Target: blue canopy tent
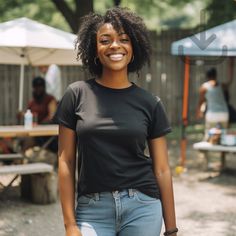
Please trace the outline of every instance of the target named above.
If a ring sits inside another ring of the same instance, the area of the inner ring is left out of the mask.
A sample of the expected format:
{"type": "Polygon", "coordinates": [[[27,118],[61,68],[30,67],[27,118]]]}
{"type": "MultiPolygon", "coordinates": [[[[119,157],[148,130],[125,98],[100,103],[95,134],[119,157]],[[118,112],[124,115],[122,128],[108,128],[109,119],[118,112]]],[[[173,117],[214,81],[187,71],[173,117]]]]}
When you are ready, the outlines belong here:
{"type": "Polygon", "coordinates": [[[184,62],[185,67],[184,74],[183,92],[182,115],[182,129],[181,152],[181,165],[185,167],[186,155],[186,147],[187,143],[185,133],[186,126],[188,125],[188,107],[189,87],[190,77],[189,75],[190,71],[190,67],[192,63],[190,56],[203,56],[214,57],[214,60],[220,60],[225,57],[232,57],[229,64],[230,68],[230,76],[233,76],[234,55],[236,57],[236,42],[235,38],[236,32],[236,20],[223,24],[201,32],[190,36],[186,38],[173,42],[171,46],[171,51],[172,55],[181,56],[184,62]]]}

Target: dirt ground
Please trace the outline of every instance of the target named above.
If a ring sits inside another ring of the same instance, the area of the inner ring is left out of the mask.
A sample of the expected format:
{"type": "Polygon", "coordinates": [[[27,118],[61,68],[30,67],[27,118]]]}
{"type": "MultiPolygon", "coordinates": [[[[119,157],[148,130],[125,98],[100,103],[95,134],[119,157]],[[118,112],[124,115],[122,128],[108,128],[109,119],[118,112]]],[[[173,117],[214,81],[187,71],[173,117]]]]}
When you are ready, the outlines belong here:
{"type": "MultiPolygon", "coordinates": [[[[227,167],[231,167],[222,172],[219,172],[220,158],[216,155],[212,155],[210,159],[211,161],[206,172],[206,161],[200,154],[192,149],[192,143],[188,144],[186,171],[180,175],[175,174],[174,168],[178,162],[179,152],[179,147],[178,142],[173,141],[169,143],[170,157],[170,161],[173,171],[174,188],[176,205],[177,219],[179,230],[179,236],[223,236],[236,236],[236,155],[231,155],[227,156],[227,167]]],[[[59,202],[48,205],[37,205],[21,200],[19,192],[19,187],[15,186],[2,196],[0,195],[0,236],[64,236],[63,224],[59,202]]]]}

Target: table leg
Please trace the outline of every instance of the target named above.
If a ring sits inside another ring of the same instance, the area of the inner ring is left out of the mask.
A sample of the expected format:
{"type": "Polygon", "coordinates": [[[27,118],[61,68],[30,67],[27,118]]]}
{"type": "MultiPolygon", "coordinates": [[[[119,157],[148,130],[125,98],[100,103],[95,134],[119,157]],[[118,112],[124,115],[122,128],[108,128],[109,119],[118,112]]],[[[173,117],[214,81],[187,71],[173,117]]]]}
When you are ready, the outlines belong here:
{"type": "Polygon", "coordinates": [[[203,167],[206,172],[209,168],[209,158],[208,151],[203,150],[205,151],[200,151],[201,155],[202,154],[204,161],[205,159],[204,166],[203,167]]]}
{"type": "Polygon", "coordinates": [[[221,155],[221,170],[225,169],[226,165],[226,152],[222,152],[221,155]]]}
{"type": "MultiPolygon", "coordinates": [[[[1,193],[1,194],[7,191],[13,183],[19,176],[20,175],[16,175],[10,182],[8,185],[4,186],[4,188],[2,192],[1,193]]],[[[3,185],[2,183],[1,185],[3,185]]]]}

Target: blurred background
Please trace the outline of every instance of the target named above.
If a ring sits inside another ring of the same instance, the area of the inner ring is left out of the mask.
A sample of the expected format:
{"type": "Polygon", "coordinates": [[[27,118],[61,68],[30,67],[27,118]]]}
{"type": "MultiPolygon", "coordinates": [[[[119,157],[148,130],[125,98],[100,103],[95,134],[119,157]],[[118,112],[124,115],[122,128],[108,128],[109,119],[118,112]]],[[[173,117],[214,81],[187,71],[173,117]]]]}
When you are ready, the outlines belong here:
{"type": "MultiPolygon", "coordinates": [[[[236,108],[236,74],[234,57],[202,56],[189,57],[190,64],[187,69],[182,56],[178,55],[172,55],[171,47],[173,42],[232,21],[236,19],[236,0],[230,0],[141,0],[0,0],[0,29],[2,23],[23,17],[75,34],[78,32],[82,17],[90,12],[104,13],[108,8],[115,6],[127,7],[139,14],[144,20],[149,30],[153,50],[150,67],[147,66],[140,71],[139,76],[130,74],[130,79],[140,86],[161,98],[167,111],[173,130],[167,137],[169,148],[170,163],[173,173],[178,227],[180,228],[179,236],[190,236],[195,235],[236,236],[236,213],[235,208],[236,184],[236,145],[228,147],[231,151],[227,155],[227,168],[222,172],[222,148],[214,153],[203,152],[198,148],[194,149],[193,144],[202,140],[204,131],[204,119],[196,119],[196,109],[199,97],[199,88],[205,80],[205,72],[212,67],[217,68],[218,82],[224,82],[233,77],[229,90],[231,105],[236,108]],[[186,79],[186,69],[189,70],[189,92],[187,116],[185,121],[182,116],[184,89],[186,79]]],[[[0,197],[0,236],[55,236],[64,235],[64,231],[59,201],[48,205],[37,205],[21,199],[19,189],[20,179],[16,184],[0,197]]],[[[8,126],[17,124],[17,114],[19,110],[20,65],[0,63],[0,126],[8,126]]],[[[89,75],[83,69],[82,65],[59,65],[62,93],[71,82],[89,79],[89,75]]],[[[32,97],[32,79],[42,73],[38,66],[25,65],[23,101],[23,111],[26,111],[28,102],[32,97]]],[[[1,175],[0,183],[9,183],[8,176],[1,175]]],[[[236,141],[235,123],[230,127],[234,128],[234,136],[236,141]]],[[[13,35],[16,39],[19,35],[13,35]]],[[[236,53],[236,47],[232,51],[236,53]]],[[[1,57],[0,62],[5,60],[1,57]]],[[[236,20],[234,25],[236,30],[236,20]]]]}
{"type": "MultiPolygon", "coordinates": [[[[144,20],[150,32],[153,50],[151,63],[151,67],[146,67],[141,71],[140,76],[135,82],[144,88],[161,97],[167,109],[168,115],[172,125],[177,126],[181,123],[182,97],[182,92],[184,72],[184,67],[183,63],[178,56],[171,55],[171,43],[179,39],[184,38],[202,30],[210,28],[232,20],[236,17],[236,2],[232,0],[221,1],[217,0],[168,0],[164,1],[152,0],[144,0],[140,1],[130,0],[105,0],[101,1],[83,0],[8,0],[0,0],[0,22],[3,22],[22,17],[27,17],[33,20],[76,34],[79,28],[81,17],[91,11],[102,13],[108,8],[117,5],[124,7],[128,7],[138,13],[144,20]],[[205,21],[200,21],[200,12],[204,9],[205,21]]],[[[12,65],[0,65],[0,91],[1,95],[0,104],[0,125],[5,125],[16,124],[16,114],[19,94],[19,78],[20,66],[12,65]]],[[[194,57],[195,66],[192,66],[190,72],[190,89],[189,124],[195,124],[198,122],[195,117],[195,113],[198,96],[198,90],[200,85],[205,79],[205,71],[214,65],[209,65],[209,61],[207,57],[194,57]]],[[[74,81],[87,79],[88,75],[83,71],[81,66],[61,66],[62,86],[63,92],[68,84],[74,81]]],[[[34,76],[38,74],[38,67],[27,66],[25,69],[24,102],[24,110],[31,95],[31,81],[34,76]]],[[[229,71],[228,72],[229,57],[224,60],[213,63],[218,72],[218,80],[223,81],[228,77],[229,71]]],[[[236,106],[236,94],[232,92],[235,87],[235,81],[230,89],[231,97],[231,102],[236,106]]]]}

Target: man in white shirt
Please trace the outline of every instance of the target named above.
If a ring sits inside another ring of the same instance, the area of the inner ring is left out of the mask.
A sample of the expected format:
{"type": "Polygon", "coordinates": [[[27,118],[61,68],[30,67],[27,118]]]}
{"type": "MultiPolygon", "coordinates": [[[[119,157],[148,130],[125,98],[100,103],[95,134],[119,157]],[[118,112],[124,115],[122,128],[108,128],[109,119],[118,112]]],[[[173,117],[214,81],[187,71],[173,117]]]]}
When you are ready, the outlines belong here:
{"type": "Polygon", "coordinates": [[[53,64],[49,66],[40,66],[39,69],[40,71],[43,75],[46,81],[46,89],[47,93],[53,95],[56,99],[58,101],[61,99],[62,95],[62,90],[61,77],[61,73],[60,69],[57,65],[53,64]]]}

